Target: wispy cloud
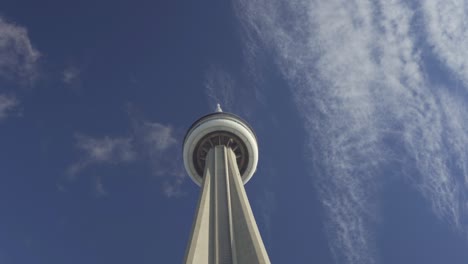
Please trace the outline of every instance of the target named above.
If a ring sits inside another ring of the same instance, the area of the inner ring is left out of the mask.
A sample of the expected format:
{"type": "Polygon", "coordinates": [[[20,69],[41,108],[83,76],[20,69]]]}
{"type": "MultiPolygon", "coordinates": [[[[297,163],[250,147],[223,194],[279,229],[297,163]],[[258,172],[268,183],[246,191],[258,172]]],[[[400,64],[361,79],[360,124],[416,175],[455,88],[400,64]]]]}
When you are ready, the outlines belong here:
{"type": "MultiPolygon", "coordinates": [[[[180,148],[179,143],[175,137],[173,128],[171,126],[139,119],[133,119],[132,133],[122,137],[92,137],[81,134],[75,136],[75,146],[79,153],[79,158],[68,167],[68,174],[72,180],[87,169],[96,165],[102,165],[113,166],[121,164],[129,164],[138,160],[146,162],[151,170],[152,174],[161,178],[162,182],[162,191],[168,197],[178,197],[184,193],[180,188],[185,179],[185,175],[180,157],[178,153],[180,148]]],[[[102,182],[102,177],[97,177],[95,184],[96,193],[100,196],[107,194],[102,182]]]]}
{"type": "Polygon", "coordinates": [[[77,142],[76,146],[85,153],[89,160],[91,160],[94,162],[110,162],[110,163],[123,161],[124,162],[132,161],[135,157],[135,152],[133,151],[130,138],[114,138],[106,137],[99,139],[97,139],[82,135],[76,135],[77,142]]]}
{"type": "Polygon", "coordinates": [[[467,108],[456,98],[446,90],[441,90],[436,93],[438,98],[427,102],[412,113],[417,117],[413,119],[414,123],[408,122],[404,137],[407,149],[414,157],[416,166],[422,177],[413,180],[417,188],[430,203],[435,214],[442,220],[450,224],[450,226],[461,232],[468,232],[467,220],[468,216],[467,206],[468,202],[467,197],[468,190],[466,182],[467,176],[467,158],[468,151],[465,146],[468,133],[467,129],[468,123],[466,118],[467,108]]]}
{"type": "Polygon", "coordinates": [[[252,117],[258,102],[265,104],[265,101],[261,93],[254,89],[250,89],[250,85],[246,85],[243,83],[243,79],[238,76],[233,76],[229,71],[218,65],[211,65],[205,73],[205,78],[204,83],[205,93],[208,103],[209,108],[214,111],[217,104],[219,103],[224,112],[234,112],[248,119],[252,117]]]}
{"type": "MultiPolygon", "coordinates": [[[[465,144],[468,140],[468,107],[461,97],[466,96],[466,92],[456,95],[440,88],[435,95],[439,98],[437,102],[440,106],[440,111],[427,118],[432,128],[428,131],[417,131],[427,138],[434,138],[438,140],[432,140],[428,146],[423,146],[424,152],[420,152],[417,158],[420,170],[426,175],[422,181],[418,182],[418,187],[421,192],[431,203],[433,209],[437,216],[459,230],[468,234],[468,149],[465,144]],[[438,152],[437,158],[431,158],[431,154],[438,152]]],[[[465,90],[468,91],[468,52],[466,48],[468,44],[468,7],[465,1],[461,0],[440,1],[436,0],[430,0],[421,2],[421,8],[428,41],[438,59],[458,78],[463,81],[465,90]]],[[[411,144],[416,152],[419,145],[411,144]]]]}
{"type": "Polygon", "coordinates": [[[224,109],[228,110],[233,108],[234,98],[234,91],[235,83],[233,78],[227,72],[220,69],[219,67],[211,66],[207,71],[205,75],[205,92],[209,100],[210,105],[214,108],[218,102],[224,109]]]}
{"type": "Polygon", "coordinates": [[[178,197],[184,194],[180,187],[184,181],[185,175],[185,170],[183,169],[180,151],[180,143],[176,140],[173,127],[169,125],[165,125],[155,122],[141,121],[135,123],[134,128],[135,134],[135,138],[139,145],[139,149],[149,162],[153,174],[160,177],[163,176],[168,176],[163,179],[163,192],[168,197],[178,197]]]}
{"type": "Polygon", "coordinates": [[[175,197],[180,197],[186,194],[182,191],[181,186],[184,180],[183,181],[183,177],[178,177],[174,179],[173,179],[170,181],[165,181],[163,184],[163,191],[166,196],[166,197],[170,198],[175,197]]]}
{"type": "Polygon", "coordinates": [[[8,117],[17,113],[17,110],[19,103],[15,96],[9,96],[1,94],[0,95],[0,122],[8,117]]]}
{"type": "MultiPolygon", "coordinates": [[[[32,45],[27,32],[26,28],[6,21],[4,18],[0,17],[0,79],[11,81],[26,85],[30,85],[33,84],[38,75],[37,72],[37,64],[40,54],[32,45]]],[[[15,95],[11,94],[0,93],[0,121],[12,115],[18,114],[19,101],[15,95]]]]}
{"type": "MultiPolygon", "coordinates": [[[[373,224],[378,217],[378,205],[373,198],[377,187],[382,181],[383,169],[387,161],[405,149],[404,155],[416,162],[409,164],[402,162],[401,166],[414,167],[419,173],[418,177],[405,175],[431,203],[437,215],[455,225],[460,226],[466,201],[461,193],[466,191],[465,187],[461,188],[457,176],[460,172],[467,179],[466,164],[467,148],[457,146],[466,139],[466,106],[454,102],[454,96],[443,87],[431,87],[422,68],[423,62],[412,35],[414,14],[409,5],[401,1],[343,1],[339,0],[323,1],[240,1],[236,2],[235,6],[245,33],[245,45],[249,56],[254,57],[262,51],[273,54],[275,62],[287,81],[305,125],[306,130],[310,133],[309,144],[313,180],[325,210],[327,231],[331,249],[337,263],[377,263],[378,259],[373,241],[373,224]],[[449,164],[452,156],[457,156],[456,172],[449,164]],[[388,139],[398,143],[390,145],[388,139]],[[451,137],[450,142],[446,140],[448,133],[451,137]],[[442,101],[437,99],[443,93],[442,101]]],[[[456,66],[464,71],[466,66],[456,66]]],[[[444,17],[452,15],[445,12],[444,17]]],[[[453,51],[455,46],[447,48],[453,51]]],[[[465,45],[460,45],[457,52],[465,45]]]]}
{"type": "Polygon", "coordinates": [[[178,142],[173,135],[173,128],[170,126],[166,126],[162,124],[155,122],[143,122],[135,128],[138,139],[144,144],[148,147],[147,150],[151,156],[158,156],[178,142]]]}
{"type": "Polygon", "coordinates": [[[66,84],[70,85],[75,83],[79,81],[81,72],[77,67],[73,66],[68,66],[70,67],[65,68],[62,73],[62,81],[66,84]]]}
{"type": "Polygon", "coordinates": [[[429,42],[432,46],[433,50],[446,65],[461,79],[468,85],[468,49],[466,48],[468,45],[468,8],[465,0],[429,0],[421,2],[422,6],[421,10],[425,19],[424,23],[426,27],[429,42]]]}
{"type": "Polygon", "coordinates": [[[81,159],[69,167],[69,174],[73,177],[88,167],[95,164],[112,164],[127,163],[133,161],[136,157],[136,153],[132,144],[132,138],[128,137],[116,138],[105,137],[101,138],[94,138],[80,134],[75,135],[76,142],[75,147],[81,152],[81,159]]]}
{"type": "MultiPolygon", "coordinates": [[[[33,47],[29,38],[26,28],[7,21],[4,18],[0,17],[0,80],[6,80],[25,85],[32,85],[38,76],[37,67],[37,63],[40,57],[40,53],[33,47]]],[[[0,122],[9,116],[18,114],[19,99],[11,93],[8,94],[0,93],[0,122]]]]}
{"type": "Polygon", "coordinates": [[[0,77],[11,80],[12,79],[17,80],[25,84],[29,85],[33,83],[37,77],[37,64],[40,54],[32,45],[27,32],[26,28],[6,21],[6,20],[0,17],[0,77]]]}
{"type": "Polygon", "coordinates": [[[140,120],[134,123],[134,137],[142,153],[151,163],[153,174],[158,176],[166,174],[178,174],[175,172],[180,166],[175,165],[176,160],[178,155],[177,148],[181,146],[175,137],[174,130],[172,126],[154,122],[140,120]]]}
{"type": "Polygon", "coordinates": [[[370,23],[371,11],[368,5],[356,3],[347,4],[337,1],[322,1],[309,3],[297,1],[286,4],[268,1],[242,1],[237,8],[240,16],[246,26],[252,29],[247,39],[259,40],[277,55],[276,61],[285,78],[289,80],[291,88],[310,135],[310,149],[315,154],[312,161],[316,172],[316,185],[327,214],[326,222],[331,248],[337,262],[356,263],[374,263],[373,250],[368,227],[373,217],[373,204],[368,200],[373,191],[366,186],[373,186],[375,175],[376,153],[375,149],[379,141],[379,136],[375,129],[375,107],[372,100],[372,92],[368,87],[375,69],[372,64],[372,59],[366,50],[358,49],[372,44],[372,30],[370,23]],[[296,18],[287,24],[283,17],[296,18]],[[360,14],[364,19],[359,19],[360,14]]]}
{"type": "Polygon", "coordinates": [[[108,194],[106,190],[104,188],[102,181],[102,177],[98,176],[97,178],[96,176],[95,187],[95,192],[98,197],[106,196],[108,194]]]}

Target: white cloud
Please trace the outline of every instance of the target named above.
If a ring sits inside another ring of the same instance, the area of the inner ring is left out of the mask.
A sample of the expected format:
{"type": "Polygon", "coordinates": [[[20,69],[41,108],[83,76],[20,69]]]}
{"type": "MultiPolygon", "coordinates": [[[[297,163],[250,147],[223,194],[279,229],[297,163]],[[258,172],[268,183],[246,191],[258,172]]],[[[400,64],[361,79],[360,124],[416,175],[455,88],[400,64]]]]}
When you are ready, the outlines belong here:
{"type": "Polygon", "coordinates": [[[136,153],[132,144],[132,139],[128,137],[118,138],[105,137],[101,138],[94,138],[84,135],[78,134],[75,136],[76,142],[76,148],[81,151],[81,156],[80,160],[69,167],[69,174],[73,177],[86,168],[94,164],[112,164],[127,163],[133,161],[136,157],[136,153]]]}
{"type": "MultiPolygon", "coordinates": [[[[332,252],[337,263],[377,263],[378,259],[373,241],[373,223],[378,217],[378,203],[372,198],[376,193],[376,186],[382,182],[381,176],[386,162],[401,154],[401,146],[415,163],[400,165],[416,168],[420,176],[406,175],[429,201],[439,217],[459,227],[466,214],[466,186],[467,172],[466,126],[467,107],[454,102],[453,97],[444,87],[430,87],[421,68],[422,62],[411,34],[413,13],[409,6],[401,1],[330,0],[326,1],[257,1],[239,0],[236,4],[237,13],[244,28],[247,54],[253,58],[262,50],[275,55],[274,60],[289,85],[309,136],[309,146],[313,179],[326,213],[325,222],[332,252]],[[449,163],[453,156],[457,157],[457,172],[450,167],[449,163]],[[461,172],[466,183],[460,185],[457,177],[461,172]],[[385,139],[390,139],[399,146],[385,144],[385,139]],[[446,95],[438,100],[439,90],[446,95]]],[[[460,43],[454,54],[460,55],[460,49],[468,45],[460,43]]],[[[451,52],[456,48],[444,46],[451,52]]],[[[466,66],[456,66],[464,71],[466,66]]],[[[461,59],[465,64],[468,59],[461,59]]]]}
{"type": "Polygon", "coordinates": [[[141,150],[143,155],[147,158],[151,165],[153,174],[158,176],[167,175],[172,175],[179,166],[175,165],[176,159],[175,148],[177,144],[177,141],[174,136],[173,128],[170,126],[166,126],[162,124],[154,122],[141,121],[134,125],[135,137],[136,142],[139,146],[138,148],[141,150]]]}
{"type": "Polygon", "coordinates": [[[17,25],[12,23],[9,23],[0,17],[0,77],[17,80],[26,84],[31,84],[37,78],[37,62],[40,56],[40,54],[32,45],[27,32],[26,28],[17,25]]]}
{"type": "Polygon", "coordinates": [[[440,93],[439,97],[441,101],[444,119],[446,123],[447,130],[444,131],[447,133],[444,137],[447,141],[447,143],[453,151],[452,159],[455,163],[454,166],[464,178],[463,179],[465,188],[468,188],[468,144],[467,146],[468,138],[468,116],[466,112],[468,105],[459,98],[449,94],[445,91],[440,93]]]}
{"type": "Polygon", "coordinates": [[[163,125],[159,123],[153,122],[155,123],[149,122],[145,122],[137,128],[139,138],[144,144],[148,146],[148,151],[155,155],[160,153],[166,150],[175,144],[178,141],[174,138],[173,131],[172,127],[163,125]]]}
{"type": "Polygon", "coordinates": [[[171,126],[153,122],[141,121],[136,123],[134,127],[136,140],[140,150],[150,164],[152,172],[155,176],[162,177],[163,182],[162,189],[164,194],[169,198],[182,196],[184,193],[181,188],[181,186],[185,179],[185,171],[182,165],[183,164],[180,151],[181,147],[179,142],[175,138],[174,130],[171,126]]]}
{"type": "Polygon", "coordinates": [[[425,20],[425,24],[429,41],[434,51],[439,57],[458,77],[468,84],[468,49],[465,47],[468,47],[468,6],[464,0],[428,0],[422,2],[422,9],[425,20]]]}
{"type": "Polygon", "coordinates": [[[127,162],[133,160],[135,157],[135,153],[131,144],[131,138],[114,138],[106,137],[97,139],[82,135],[76,135],[77,142],[76,144],[77,148],[83,151],[88,158],[88,159],[98,163],[104,162],[108,162],[112,163],[117,162],[127,162]]]}
{"type": "MultiPolygon", "coordinates": [[[[423,195],[429,200],[435,213],[442,219],[446,221],[459,230],[468,233],[468,201],[467,197],[468,189],[468,149],[465,144],[468,140],[468,106],[458,96],[445,90],[440,90],[436,93],[440,106],[440,112],[428,117],[428,126],[433,127],[428,131],[417,131],[422,135],[438,139],[423,147],[424,152],[419,153],[418,160],[420,164],[419,168],[426,176],[418,186],[423,195]],[[435,152],[439,154],[436,159],[432,157],[435,152]]],[[[460,79],[465,83],[464,88],[468,87],[468,36],[468,7],[464,0],[452,0],[448,1],[430,0],[421,2],[426,31],[428,40],[434,52],[443,63],[460,79]]],[[[416,144],[412,144],[416,152],[425,142],[420,142],[415,139],[416,144]]]]}
{"type": "MultiPolygon", "coordinates": [[[[32,46],[27,31],[25,28],[6,21],[0,16],[0,79],[3,79],[29,85],[33,83],[37,76],[37,62],[41,54],[32,46]]],[[[10,95],[0,94],[0,121],[14,114],[19,114],[17,113],[19,102],[15,95],[10,95]]]]}
{"type": "Polygon", "coordinates": [[[331,248],[337,262],[354,263],[374,263],[373,250],[368,228],[373,216],[373,205],[368,197],[373,193],[368,186],[373,186],[376,149],[379,139],[378,134],[375,130],[375,108],[372,98],[372,91],[368,89],[372,76],[376,70],[367,51],[359,48],[371,45],[372,29],[368,18],[372,13],[368,5],[357,3],[346,4],[338,1],[292,2],[280,6],[279,2],[263,1],[244,1],[239,8],[239,14],[248,27],[253,29],[253,35],[247,38],[259,38],[269,49],[273,49],[277,55],[276,62],[288,81],[304,119],[306,128],[310,133],[310,149],[314,154],[316,185],[327,214],[326,222],[331,248]],[[293,17],[298,18],[286,24],[282,17],[293,17]]]}
{"type": "Polygon", "coordinates": [[[422,176],[420,179],[415,180],[416,186],[427,200],[431,203],[432,209],[440,219],[450,224],[450,226],[461,232],[468,232],[467,219],[468,219],[467,196],[468,163],[467,162],[468,150],[465,146],[468,138],[467,108],[455,97],[446,90],[439,90],[436,94],[438,99],[427,103],[412,113],[421,117],[418,123],[408,122],[404,136],[407,148],[413,155],[416,161],[416,165],[422,176]]]}
{"type": "MultiPolygon", "coordinates": [[[[152,174],[162,178],[162,191],[168,197],[178,197],[184,194],[180,185],[184,182],[185,174],[180,157],[180,148],[174,134],[173,128],[168,125],[140,120],[133,120],[134,122],[132,133],[124,137],[111,137],[107,136],[98,138],[78,134],[75,136],[76,142],[75,146],[80,151],[80,158],[68,167],[68,175],[73,179],[84,170],[96,165],[105,164],[109,166],[121,164],[126,164],[134,162],[138,158],[147,162],[152,174]]],[[[100,177],[97,177],[95,184],[95,190],[98,196],[107,194],[100,177]]]]}
{"type": "Polygon", "coordinates": [[[11,115],[16,113],[16,110],[19,104],[18,100],[13,96],[9,96],[1,94],[0,95],[0,121],[4,120],[5,119],[11,115]]]}
{"type": "MultiPolygon", "coordinates": [[[[421,62],[407,38],[402,37],[410,31],[410,20],[394,15],[394,20],[400,23],[389,23],[386,30],[394,30],[392,39],[383,39],[384,42],[396,49],[399,53],[387,53],[382,62],[395,66],[385,68],[387,74],[386,79],[390,93],[385,93],[387,104],[387,110],[391,111],[402,127],[401,139],[407,151],[415,161],[415,166],[420,174],[420,178],[409,175],[409,179],[430,203],[435,214],[442,220],[449,223],[451,227],[463,232],[468,232],[468,227],[464,219],[468,217],[466,194],[468,190],[462,180],[468,178],[467,169],[467,148],[457,145],[467,138],[468,132],[464,127],[468,125],[466,117],[468,108],[455,99],[458,96],[445,87],[431,87],[420,68],[421,62]],[[399,63],[395,63],[395,58],[399,58],[399,63]],[[401,27],[394,27],[395,24],[401,24],[401,27]],[[458,160],[455,164],[451,164],[454,159],[458,160]]],[[[388,8],[390,16],[397,14],[392,8],[388,8]]]]}
{"type": "Polygon", "coordinates": [[[163,184],[163,193],[169,198],[176,197],[180,197],[184,195],[185,193],[182,191],[181,186],[184,180],[180,177],[179,177],[177,178],[176,178],[171,181],[165,181],[163,184]]]}
{"type": "Polygon", "coordinates": [[[71,66],[69,67],[67,67],[62,73],[62,81],[66,84],[72,84],[78,81],[80,77],[81,72],[78,68],[71,66]]]}
{"type": "Polygon", "coordinates": [[[134,128],[135,138],[142,155],[146,158],[150,165],[153,175],[160,177],[163,177],[162,190],[167,197],[179,197],[185,194],[180,187],[185,179],[185,171],[182,165],[183,164],[180,152],[180,143],[175,139],[174,130],[170,125],[165,125],[156,122],[140,121],[135,122],[134,128]]]}

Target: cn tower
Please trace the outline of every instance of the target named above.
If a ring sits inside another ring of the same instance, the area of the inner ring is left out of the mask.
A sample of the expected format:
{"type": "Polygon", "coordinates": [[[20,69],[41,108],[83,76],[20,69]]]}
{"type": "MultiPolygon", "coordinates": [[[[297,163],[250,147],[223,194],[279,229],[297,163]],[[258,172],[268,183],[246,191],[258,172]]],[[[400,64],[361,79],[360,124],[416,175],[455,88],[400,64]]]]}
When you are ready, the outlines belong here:
{"type": "Polygon", "coordinates": [[[201,187],[201,191],[194,221],[186,252],[184,263],[209,264],[245,264],[270,263],[269,259],[257,226],[243,185],[248,182],[255,172],[258,161],[258,147],[256,137],[251,127],[243,120],[235,115],[223,112],[218,104],[216,112],[202,117],[191,126],[184,139],[183,153],[184,165],[191,179],[201,187]]]}

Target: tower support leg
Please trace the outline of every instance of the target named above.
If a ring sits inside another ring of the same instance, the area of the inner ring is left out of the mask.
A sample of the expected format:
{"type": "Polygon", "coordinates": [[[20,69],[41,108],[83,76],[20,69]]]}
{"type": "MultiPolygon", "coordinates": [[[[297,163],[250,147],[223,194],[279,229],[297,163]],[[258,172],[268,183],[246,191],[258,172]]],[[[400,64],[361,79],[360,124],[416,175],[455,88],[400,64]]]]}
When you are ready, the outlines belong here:
{"type": "Polygon", "coordinates": [[[185,263],[228,264],[245,264],[270,263],[250,206],[239,171],[234,153],[231,149],[222,145],[211,148],[207,156],[202,187],[192,231],[186,253],[185,263]]]}

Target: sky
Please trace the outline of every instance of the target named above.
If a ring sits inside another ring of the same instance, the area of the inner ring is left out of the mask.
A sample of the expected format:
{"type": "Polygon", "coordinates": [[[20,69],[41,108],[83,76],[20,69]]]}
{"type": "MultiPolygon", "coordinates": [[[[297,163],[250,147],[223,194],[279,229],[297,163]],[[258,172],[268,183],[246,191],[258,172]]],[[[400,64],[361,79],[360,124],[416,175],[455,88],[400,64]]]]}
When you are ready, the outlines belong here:
{"type": "Polygon", "coordinates": [[[461,0],[398,1],[394,0],[305,0],[159,1],[139,0],[131,1],[3,0],[0,4],[0,264],[147,263],[182,263],[200,190],[184,171],[181,153],[185,132],[197,118],[214,111],[216,103],[247,120],[255,131],[259,142],[259,163],[256,174],[245,187],[264,242],[272,263],[415,264],[468,263],[468,2],[461,0]]]}

